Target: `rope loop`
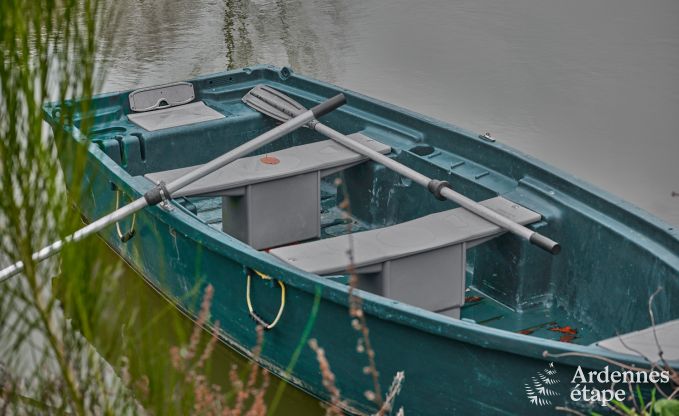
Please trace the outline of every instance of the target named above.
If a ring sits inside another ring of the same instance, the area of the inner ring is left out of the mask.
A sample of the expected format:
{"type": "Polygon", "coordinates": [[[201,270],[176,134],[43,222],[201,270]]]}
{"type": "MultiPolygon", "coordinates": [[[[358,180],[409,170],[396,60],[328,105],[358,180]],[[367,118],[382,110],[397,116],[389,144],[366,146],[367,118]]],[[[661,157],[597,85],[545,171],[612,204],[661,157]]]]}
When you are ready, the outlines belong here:
{"type": "MultiPolygon", "coordinates": [[[[136,211],[132,216],[131,224],[130,228],[127,232],[123,233],[120,226],[119,222],[115,223],[118,236],[120,240],[124,243],[130,240],[135,234],[136,211]]],[[[123,192],[118,188],[116,191],[116,205],[115,209],[118,210],[120,206],[120,194],[123,192]]]]}
{"type": "MultiPolygon", "coordinates": [[[[247,304],[250,316],[259,324],[262,325],[265,330],[269,330],[276,326],[282,316],[285,306],[285,295],[286,291],[284,283],[280,280],[276,280],[280,286],[281,292],[281,300],[278,312],[273,322],[268,323],[261,318],[254,310],[252,305],[250,292],[251,282],[251,276],[248,271],[247,276],[246,296],[247,304]]],[[[256,270],[253,270],[259,277],[265,280],[274,280],[273,278],[256,270]]]]}

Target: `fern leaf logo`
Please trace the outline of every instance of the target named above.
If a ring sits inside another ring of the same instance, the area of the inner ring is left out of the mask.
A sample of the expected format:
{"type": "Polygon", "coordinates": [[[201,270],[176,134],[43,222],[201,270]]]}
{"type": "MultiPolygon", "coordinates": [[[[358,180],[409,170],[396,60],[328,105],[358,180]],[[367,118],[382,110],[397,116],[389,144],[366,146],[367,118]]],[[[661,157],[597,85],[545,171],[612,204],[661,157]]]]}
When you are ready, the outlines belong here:
{"type": "Polygon", "coordinates": [[[529,401],[532,405],[541,406],[548,406],[553,404],[551,398],[553,398],[561,394],[549,387],[561,382],[556,376],[557,372],[552,362],[546,369],[537,372],[536,376],[531,377],[529,382],[524,383],[524,390],[529,401]]]}

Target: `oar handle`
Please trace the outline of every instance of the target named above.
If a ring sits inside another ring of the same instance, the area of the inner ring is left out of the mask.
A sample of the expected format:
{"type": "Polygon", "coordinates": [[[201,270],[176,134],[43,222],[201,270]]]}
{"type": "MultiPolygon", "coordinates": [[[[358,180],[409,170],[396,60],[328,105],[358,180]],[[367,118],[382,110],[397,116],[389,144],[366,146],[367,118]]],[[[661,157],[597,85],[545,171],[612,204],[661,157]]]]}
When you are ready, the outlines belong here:
{"type": "Polygon", "coordinates": [[[554,255],[559,254],[561,250],[560,244],[553,240],[536,232],[535,232],[530,236],[529,240],[531,243],[554,255]]]}
{"type": "Polygon", "coordinates": [[[317,105],[310,109],[316,119],[330,112],[346,103],[346,97],[341,93],[317,105]]]}
{"type": "Polygon", "coordinates": [[[455,191],[448,186],[443,186],[438,190],[438,194],[449,200],[454,202],[471,212],[495,224],[511,233],[527,240],[534,245],[554,255],[558,254],[561,250],[561,246],[556,242],[510,219],[499,213],[494,211],[455,191]]]}

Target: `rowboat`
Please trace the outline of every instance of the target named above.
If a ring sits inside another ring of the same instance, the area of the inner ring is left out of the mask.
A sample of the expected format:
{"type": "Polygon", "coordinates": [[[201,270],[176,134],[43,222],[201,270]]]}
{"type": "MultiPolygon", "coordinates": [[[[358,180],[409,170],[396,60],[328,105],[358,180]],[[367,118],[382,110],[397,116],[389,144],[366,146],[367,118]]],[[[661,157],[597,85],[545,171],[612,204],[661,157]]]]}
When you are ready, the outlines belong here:
{"type": "MultiPolygon", "coordinates": [[[[286,68],[263,65],[200,77],[189,81],[95,96],[73,125],[60,125],[60,104],[46,104],[43,113],[53,129],[66,129],[74,142],[90,142],[79,210],[90,222],[181,177],[277,126],[281,121],[244,99],[256,86],[280,97],[283,105],[299,102],[301,111],[341,92],[347,98],[344,106],[316,120],[172,193],[156,192],[157,202],[98,234],[150,284],[189,316],[197,316],[201,291],[209,284],[215,289],[210,322],[220,321],[220,340],[249,358],[257,340],[256,324],[264,325],[266,342],[257,362],[278,376],[322,400],[330,400],[315,354],[306,344],[313,337],[325,350],[347,413],[362,414],[377,410],[373,380],[363,372],[369,361],[349,307],[354,298],[360,300],[375,357],[381,391],[387,391],[394,375],[402,370],[406,378],[393,406],[417,414],[543,414],[558,405],[584,409],[595,405],[571,399],[571,382],[577,370],[601,371],[613,361],[643,368],[660,358],[650,331],[654,329],[671,368],[679,365],[679,231],[626,202],[492,139],[344,89],[299,75],[286,68]],[[427,185],[400,174],[401,168],[432,179],[427,185]],[[649,299],[653,293],[654,328],[649,317],[649,299]],[[558,242],[541,251],[535,242],[558,242]],[[555,382],[545,388],[544,375],[555,382]],[[80,130],[86,118],[91,129],[80,130]]],[[[67,177],[73,154],[66,145],[58,154],[67,177]]]]}

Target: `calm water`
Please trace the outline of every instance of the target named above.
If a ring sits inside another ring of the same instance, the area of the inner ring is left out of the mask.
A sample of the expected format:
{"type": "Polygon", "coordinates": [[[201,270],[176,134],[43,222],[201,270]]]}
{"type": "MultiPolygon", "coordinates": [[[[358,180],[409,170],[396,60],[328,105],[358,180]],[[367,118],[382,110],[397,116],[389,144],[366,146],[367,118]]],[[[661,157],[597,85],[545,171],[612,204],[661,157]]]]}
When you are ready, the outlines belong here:
{"type": "MultiPolygon", "coordinates": [[[[490,131],[497,139],[586,180],[645,209],[667,221],[679,225],[679,199],[671,194],[679,189],[679,5],[676,0],[575,0],[567,1],[519,0],[500,2],[485,0],[428,1],[396,0],[340,1],[207,0],[201,1],[121,0],[113,53],[104,63],[109,70],[104,90],[111,91],[186,79],[201,74],[261,63],[290,66],[295,70],[479,132],[490,131]]],[[[295,393],[286,407],[304,406],[320,410],[314,402],[295,393]]],[[[224,347],[217,352],[225,363],[239,358],[224,347]]],[[[151,290],[139,285],[143,295],[161,302],[151,290]]]]}
{"type": "Polygon", "coordinates": [[[679,224],[679,197],[672,197],[672,191],[679,191],[679,4],[676,0],[573,0],[569,1],[517,0],[501,2],[486,0],[401,0],[335,1],[205,0],[188,2],[175,0],[121,0],[113,56],[105,63],[110,73],[103,89],[110,91],[185,79],[197,75],[260,63],[290,66],[298,71],[479,132],[490,131],[497,139],[590,182],[629,201],[674,224],[679,224]]]}

